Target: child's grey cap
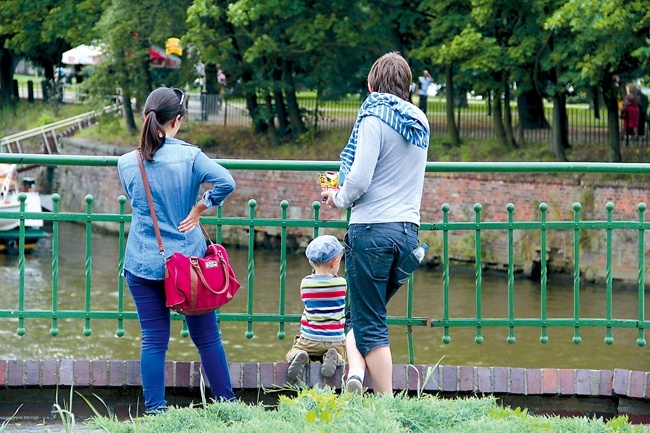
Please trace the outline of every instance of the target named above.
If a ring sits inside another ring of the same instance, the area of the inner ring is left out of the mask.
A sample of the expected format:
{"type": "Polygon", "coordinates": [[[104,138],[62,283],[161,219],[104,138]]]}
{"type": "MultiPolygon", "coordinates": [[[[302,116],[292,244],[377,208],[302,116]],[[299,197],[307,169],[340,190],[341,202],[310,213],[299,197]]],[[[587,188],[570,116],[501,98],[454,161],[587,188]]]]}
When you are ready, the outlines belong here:
{"type": "Polygon", "coordinates": [[[308,259],[315,264],[321,264],[329,262],[340,255],[343,250],[343,247],[336,237],[329,235],[323,235],[317,237],[311,241],[306,250],[305,253],[308,259]]]}

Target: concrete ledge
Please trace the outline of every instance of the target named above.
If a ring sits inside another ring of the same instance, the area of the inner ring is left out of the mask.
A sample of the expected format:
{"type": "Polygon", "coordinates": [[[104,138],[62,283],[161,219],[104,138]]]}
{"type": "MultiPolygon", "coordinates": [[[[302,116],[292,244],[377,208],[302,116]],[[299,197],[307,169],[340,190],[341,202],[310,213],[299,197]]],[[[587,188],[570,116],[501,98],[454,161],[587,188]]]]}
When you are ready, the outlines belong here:
{"type": "MultiPolygon", "coordinates": [[[[469,395],[495,395],[508,405],[526,407],[537,413],[572,415],[590,414],[607,417],[626,414],[638,422],[650,422],[650,372],[633,371],[620,369],[610,370],[533,369],[497,367],[412,365],[397,364],[393,371],[393,388],[398,391],[404,390],[412,394],[419,392],[433,393],[445,397],[469,395]],[[424,382],[430,373],[430,380],[424,382]]],[[[53,393],[58,387],[58,396],[68,398],[71,388],[85,395],[98,394],[119,412],[119,405],[133,414],[134,408],[141,405],[141,381],[139,361],[65,360],[0,360],[0,417],[10,417],[20,404],[26,405],[22,412],[40,412],[55,402],[53,393]],[[111,404],[112,396],[118,400],[111,404]]],[[[262,389],[286,388],[288,363],[230,363],[229,368],[234,389],[240,398],[250,401],[267,401],[278,397],[265,397],[262,389]]],[[[166,382],[170,403],[182,405],[200,401],[201,373],[201,362],[187,362],[167,361],[166,366],[166,382]]],[[[320,376],[320,364],[316,363],[306,368],[303,374],[303,382],[310,386],[328,385],[340,391],[344,375],[343,366],[339,367],[332,378],[325,379],[320,376]]],[[[364,385],[371,390],[372,382],[367,378],[364,385]]],[[[36,417],[47,416],[40,413],[36,417]]]]}

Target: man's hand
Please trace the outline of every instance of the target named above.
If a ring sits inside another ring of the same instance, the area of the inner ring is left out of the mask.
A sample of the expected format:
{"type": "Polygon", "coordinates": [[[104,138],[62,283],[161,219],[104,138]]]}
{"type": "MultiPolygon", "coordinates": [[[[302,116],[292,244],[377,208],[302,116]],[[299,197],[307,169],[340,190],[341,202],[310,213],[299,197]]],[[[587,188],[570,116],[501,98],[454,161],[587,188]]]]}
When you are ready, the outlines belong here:
{"type": "Polygon", "coordinates": [[[337,207],[334,203],[334,197],[337,193],[337,191],[328,190],[330,191],[325,191],[321,192],[321,197],[323,198],[324,204],[330,207],[331,208],[337,208],[337,207]]]}

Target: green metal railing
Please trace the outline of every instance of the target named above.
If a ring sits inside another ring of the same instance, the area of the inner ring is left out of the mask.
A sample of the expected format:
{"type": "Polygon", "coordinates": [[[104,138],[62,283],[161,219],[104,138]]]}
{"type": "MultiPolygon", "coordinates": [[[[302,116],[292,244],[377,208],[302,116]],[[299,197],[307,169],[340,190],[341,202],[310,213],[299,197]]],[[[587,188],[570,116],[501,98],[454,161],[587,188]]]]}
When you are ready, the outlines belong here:
{"type": "MultiPolygon", "coordinates": [[[[637,345],[645,346],[645,330],[650,324],[645,318],[645,259],[644,236],[650,225],[645,219],[646,204],[638,203],[638,221],[613,221],[613,203],[606,204],[607,219],[603,221],[581,220],[581,204],[573,204],[573,219],[569,221],[547,221],[547,204],[539,204],[539,221],[514,221],[515,206],[511,203],[506,206],[507,221],[497,222],[481,221],[482,204],[474,204],[474,221],[449,222],[449,204],[441,204],[443,215],[441,222],[421,222],[421,233],[436,232],[442,234],[442,318],[430,318],[413,316],[413,277],[408,281],[406,310],[403,315],[388,317],[389,325],[405,326],[410,362],[414,362],[412,326],[443,328],[443,342],[451,343],[451,328],[472,328],[476,330],[475,343],[483,343],[482,329],[488,327],[508,328],[508,343],[516,343],[515,329],[519,327],[535,327],[540,329],[542,343],[548,342],[547,330],[552,327],[573,328],[573,343],[581,343],[580,330],[584,327],[600,327],[605,329],[605,343],[613,344],[612,328],[638,328],[637,345]],[[540,312],[539,317],[516,317],[514,237],[515,230],[531,231],[539,234],[541,251],[546,251],[548,230],[572,231],[574,248],[573,281],[573,317],[550,318],[547,309],[547,261],[545,253],[541,253],[540,312]],[[606,234],[607,260],[606,267],[606,312],[603,318],[585,318],[580,315],[580,233],[585,230],[604,230],[606,234]],[[613,317],[612,238],[613,230],[638,230],[638,311],[635,319],[621,319],[613,317]],[[507,231],[508,270],[507,275],[507,317],[494,318],[482,316],[482,234],[491,231],[507,231]],[[475,272],[475,317],[454,318],[449,305],[450,281],[449,233],[461,231],[474,234],[475,272]]],[[[19,275],[18,300],[16,308],[0,310],[0,317],[18,319],[18,335],[26,334],[25,320],[35,318],[51,320],[50,335],[58,335],[58,319],[83,319],[85,323],[83,334],[92,335],[91,320],[113,320],[117,322],[116,336],[124,335],[124,321],[137,319],[136,312],[124,310],[124,278],[119,276],[117,304],[113,310],[92,309],[92,229],[95,222],[114,223],[118,231],[119,255],[116,271],[122,269],[124,261],[125,227],[132,217],[125,213],[126,197],[120,196],[118,214],[93,213],[94,196],[86,195],[86,212],[61,212],[59,208],[60,196],[52,194],[53,212],[25,212],[25,194],[20,194],[21,208],[16,212],[0,212],[0,218],[20,219],[18,271],[19,275]],[[25,219],[40,219],[52,222],[52,310],[25,309],[25,219]],[[85,307],[78,310],[63,310],[59,308],[58,296],[59,224],[65,220],[85,224],[85,307]]],[[[277,338],[285,338],[285,323],[299,322],[301,314],[287,314],[285,310],[287,233],[288,228],[309,228],[316,236],[320,228],[346,229],[347,220],[321,220],[319,202],[313,203],[313,219],[287,218],[288,201],[280,203],[280,219],[256,216],[256,200],[249,200],[248,217],[227,217],[219,209],[216,215],[202,218],[202,223],[215,227],[217,243],[222,241],[222,229],[226,226],[250,227],[248,242],[247,292],[248,299],[245,311],[236,313],[220,313],[220,320],[247,323],[246,338],[254,337],[254,323],[278,323],[277,338]],[[257,313],[253,306],[255,282],[255,227],[279,227],[281,236],[279,274],[280,280],[278,314],[257,313]]],[[[427,172],[571,173],[650,174],[650,164],[558,163],[427,163],[427,172]]],[[[34,164],[60,166],[116,166],[118,157],[0,154],[0,163],[34,164]]],[[[319,171],[338,169],[338,162],[226,160],[218,160],[222,165],[233,170],[319,171]]],[[[173,320],[183,320],[181,315],[173,315],[173,320]]],[[[188,336],[184,325],[182,335],[188,336]]]]}

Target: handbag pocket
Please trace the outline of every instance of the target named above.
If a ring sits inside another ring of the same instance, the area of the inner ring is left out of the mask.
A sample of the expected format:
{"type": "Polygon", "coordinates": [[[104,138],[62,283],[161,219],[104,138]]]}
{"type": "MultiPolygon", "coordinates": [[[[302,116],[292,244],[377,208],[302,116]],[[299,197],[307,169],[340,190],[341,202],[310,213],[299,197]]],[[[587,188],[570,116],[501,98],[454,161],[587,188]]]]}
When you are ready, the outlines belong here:
{"type": "Polygon", "coordinates": [[[409,277],[420,264],[420,262],[415,255],[413,251],[396,267],[396,273],[397,281],[400,286],[404,284],[408,279],[409,277]]]}

